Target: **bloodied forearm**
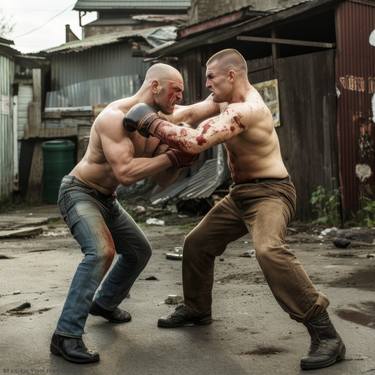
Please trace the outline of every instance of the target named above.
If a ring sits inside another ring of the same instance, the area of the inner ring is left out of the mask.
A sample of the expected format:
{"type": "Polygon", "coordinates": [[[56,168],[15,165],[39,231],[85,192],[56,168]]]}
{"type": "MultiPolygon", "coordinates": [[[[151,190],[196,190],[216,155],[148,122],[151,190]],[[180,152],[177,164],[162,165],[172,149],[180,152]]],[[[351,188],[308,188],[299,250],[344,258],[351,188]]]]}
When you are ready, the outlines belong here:
{"type": "Polygon", "coordinates": [[[232,109],[228,109],[219,115],[204,121],[195,129],[177,126],[167,121],[160,119],[156,119],[150,128],[150,133],[172,147],[179,149],[185,152],[194,154],[199,153],[217,144],[224,142],[242,132],[245,128],[241,122],[241,118],[240,114],[232,109]]]}
{"type": "Polygon", "coordinates": [[[194,104],[188,105],[176,105],[173,113],[169,115],[164,114],[163,113],[161,117],[168,121],[176,124],[179,123],[186,123],[195,128],[202,121],[206,119],[219,114],[220,112],[220,105],[212,100],[211,95],[203,101],[194,104]]]}

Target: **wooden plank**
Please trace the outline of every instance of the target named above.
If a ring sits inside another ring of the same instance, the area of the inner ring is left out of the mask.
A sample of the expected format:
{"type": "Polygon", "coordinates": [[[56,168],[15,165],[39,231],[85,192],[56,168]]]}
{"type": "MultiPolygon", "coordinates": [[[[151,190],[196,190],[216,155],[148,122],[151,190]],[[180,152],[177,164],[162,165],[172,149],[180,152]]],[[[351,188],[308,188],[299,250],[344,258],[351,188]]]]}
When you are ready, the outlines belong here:
{"type": "Polygon", "coordinates": [[[41,202],[42,198],[42,187],[43,165],[43,158],[42,151],[41,142],[37,142],[34,147],[33,155],[29,178],[26,198],[28,202],[41,202]]]}
{"type": "MultiPolygon", "coordinates": [[[[41,78],[41,69],[32,69],[33,90],[33,101],[38,103],[41,105],[42,97],[41,78]]],[[[40,108],[41,111],[41,106],[40,108]]]]}
{"type": "Polygon", "coordinates": [[[77,130],[74,126],[69,128],[45,128],[35,129],[34,131],[26,133],[24,138],[60,138],[73,137],[77,135],[77,130]]]}
{"type": "Polygon", "coordinates": [[[317,42],[313,41],[295,40],[289,39],[261,37],[247,36],[238,36],[236,40],[254,42],[266,43],[279,44],[292,45],[310,47],[330,49],[335,48],[335,43],[317,42]]]}
{"type": "Polygon", "coordinates": [[[337,177],[336,153],[335,92],[334,57],[334,51],[323,51],[310,54],[295,56],[277,60],[277,69],[279,81],[279,92],[282,126],[277,129],[283,158],[295,184],[297,191],[297,217],[304,220],[312,218],[310,202],[312,192],[320,185],[330,189],[332,185],[331,177],[337,177]]]}
{"type": "Polygon", "coordinates": [[[44,119],[42,120],[51,119],[60,119],[61,117],[61,112],[55,111],[57,112],[53,111],[55,112],[43,112],[42,118],[44,119]]]}
{"type": "Polygon", "coordinates": [[[0,230],[0,238],[4,239],[7,238],[17,238],[28,237],[38,235],[42,233],[43,231],[43,227],[41,226],[37,226],[39,227],[29,227],[11,230],[0,230]]]}
{"type": "Polygon", "coordinates": [[[38,226],[45,225],[49,222],[47,217],[26,217],[23,215],[0,215],[0,229],[3,230],[7,230],[30,226],[38,226]]]}
{"type": "Polygon", "coordinates": [[[251,83],[257,83],[271,80],[276,78],[273,68],[272,63],[272,57],[260,58],[262,59],[251,60],[247,61],[248,67],[248,71],[249,79],[251,83]]]}
{"type": "Polygon", "coordinates": [[[36,132],[40,129],[41,125],[41,118],[40,103],[35,102],[31,102],[28,107],[28,125],[25,129],[25,132],[26,136],[30,136],[32,134],[36,132]]]}

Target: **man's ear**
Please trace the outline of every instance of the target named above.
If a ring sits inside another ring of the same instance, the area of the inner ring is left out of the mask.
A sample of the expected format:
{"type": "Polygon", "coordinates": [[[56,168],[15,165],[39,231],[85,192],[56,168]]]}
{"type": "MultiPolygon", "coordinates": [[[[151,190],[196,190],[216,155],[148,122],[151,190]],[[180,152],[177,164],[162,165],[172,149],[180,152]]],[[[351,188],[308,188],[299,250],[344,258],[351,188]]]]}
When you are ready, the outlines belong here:
{"type": "Polygon", "coordinates": [[[157,80],[153,80],[151,83],[151,87],[152,93],[156,95],[157,94],[159,94],[161,90],[161,86],[157,80]]]}
{"type": "Polygon", "coordinates": [[[235,71],[231,70],[229,70],[228,73],[228,78],[231,83],[233,83],[235,79],[235,75],[236,75],[235,71]]]}

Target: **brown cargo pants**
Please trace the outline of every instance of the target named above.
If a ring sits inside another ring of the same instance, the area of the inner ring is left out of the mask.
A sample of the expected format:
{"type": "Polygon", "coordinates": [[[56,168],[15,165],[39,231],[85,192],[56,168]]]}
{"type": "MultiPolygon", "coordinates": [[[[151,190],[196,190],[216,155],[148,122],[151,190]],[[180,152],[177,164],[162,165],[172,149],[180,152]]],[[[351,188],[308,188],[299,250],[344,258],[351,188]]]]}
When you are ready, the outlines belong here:
{"type": "Polygon", "coordinates": [[[213,279],[215,257],[221,255],[229,243],[250,232],[252,237],[257,259],[274,296],[283,309],[295,320],[305,322],[325,310],[329,303],[327,297],[315,288],[301,264],[289,250],[285,242],[286,228],[295,213],[296,194],[294,184],[287,178],[281,180],[267,179],[260,182],[240,184],[232,186],[228,195],[215,205],[196,227],[189,233],[184,242],[183,259],[183,284],[185,304],[197,313],[211,313],[213,279]]]}

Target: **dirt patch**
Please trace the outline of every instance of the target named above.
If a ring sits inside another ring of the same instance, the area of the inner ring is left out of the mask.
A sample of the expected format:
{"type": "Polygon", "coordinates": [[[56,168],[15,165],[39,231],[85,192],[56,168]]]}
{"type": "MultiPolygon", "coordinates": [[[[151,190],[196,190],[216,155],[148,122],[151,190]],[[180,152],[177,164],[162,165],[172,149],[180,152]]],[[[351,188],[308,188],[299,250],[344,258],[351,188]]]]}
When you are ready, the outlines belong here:
{"type": "Polygon", "coordinates": [[[19,310],[8,311],[8,313],[6,314],[13,316],[28,316],[36,314],[41,314],[52,309],[53,308],[41,308],[41,309],[30,311],[17,311],[19,310]]]}
{"type": "Polygon", "coordinates": [[[337,258],[353,258],[358,256],[351,252],[328,252],[328,253],[323,256],[337,258]]]}
{"type": "Polygon", "coordinates": [[[284,349],[279,347],[271,346],[258,346],[257,349],[251,351],[241,352],[240,355],[272,355],[279,354],[285,352],[287,352],[288,351],[284,349]]]}
{"type": "Polygon", "coordinates": [[[358,305],[350,305],[350,308],[346,309],[340,309],[336,310],[337,315],[341,318],[348,321],[365,326],[370,328],[375,329],[375,302],[371,301],[367,301],[369,302],[364,302],[358,305]]]}
{"type": "Polygon", "coordinates": [[[332,281],[328,283],[329,286],[343,288],[354,288],[363,290],[374,291],[375,289],[375,267],[370,268],[362,269],[349,274],[349,275],[332,281]]]}
{"type": "Polygon", "coordinates": [[[262,273],[258,271],[256,272],[252,272],[238,273],[230,274],[219,279],[216,281],[224,284],[230,282],[242,282],[252,284],[266,284],[266,282],[262,273]]]}

